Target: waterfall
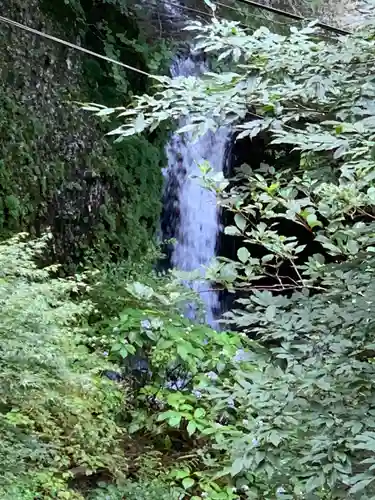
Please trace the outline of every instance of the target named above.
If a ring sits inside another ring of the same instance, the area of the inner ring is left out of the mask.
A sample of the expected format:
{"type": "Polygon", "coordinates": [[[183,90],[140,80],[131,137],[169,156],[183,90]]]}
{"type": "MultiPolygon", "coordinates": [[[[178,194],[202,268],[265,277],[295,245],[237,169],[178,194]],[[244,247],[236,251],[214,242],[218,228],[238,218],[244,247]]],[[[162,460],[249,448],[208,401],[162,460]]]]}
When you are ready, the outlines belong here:
{"type": "MultiPolygon", "coordinates": [[[[215,255],[216,247],[219,231],[220,219],[215,194],[202,187],[199,179],[202,175],[198,166],[207,160],[214,172],[222,172],[224,165],[225,152],[228,136],[228,130],[223,127],[214,133],[210,131],[193,143],[190,132],[182,135],[173,135],[166,147],[168,166],[163,173],[165,177],[163,238],[175,237],[176,243],[170,250],[170,262],[174,268],[185,271],[191,271],[199,269],[203,279],[205,269],[215,255]]],[[[186,283],[199,294],[206,307],[206,322],[214,327],[218,326],[216,320],[220,310],[219,296],[210,283],[203,280],[186,283]]],[[[171,71],[173,77],[199,75],[208,69],[201,58],[190,54],[185,57],[181,56],[175,59],[171,71]]],[[[196,308],[192,303],[186,313],[188,317],[194,318],[196,308]]]]}

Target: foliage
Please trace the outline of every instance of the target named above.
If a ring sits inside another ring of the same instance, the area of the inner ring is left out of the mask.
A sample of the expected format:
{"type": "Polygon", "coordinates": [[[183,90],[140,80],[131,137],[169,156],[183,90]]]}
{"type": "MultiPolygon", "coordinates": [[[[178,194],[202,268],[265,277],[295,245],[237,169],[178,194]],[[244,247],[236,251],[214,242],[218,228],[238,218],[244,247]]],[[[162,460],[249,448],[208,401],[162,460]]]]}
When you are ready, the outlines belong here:
{"type": "Polygon", "coordinates": [[[125,498],[128,500],[179,500],[179,493],[176,489],[172,489],[161,481],[157,479],[155,480],[142,480],[142,482],[132,482],[128,481],[119,485],[110,485],[104,484],[93,493],[93,495],[89,497],[89,500],[121,500],[125,498]]]}
{"type": "MultiPolygon", "coordinates": [[[[200,401],[204,423],[199,420],[192,433],[198,441],[206,434],[211,435],[208,446],[210,451],[203,477],[199,465],[188,472],[201,486],[215,469],[226,485],[234,484],[246,498],[338,498],[374,499],[374,338],[373,334],[374,282],[374,155],[375,121],[372,57],[375,46],[372,27],[351,36],[328,40],[319,39],[313,23],[300,30],[291,27],[289,35],[276,35],[264,27],[249,35],[235,23],[215,20],[209,26],[196,23],[191,27],[198,32],[198,47],[224,60],[229,57],[236,66],[232,73],[209,73],[203,77],[157,78],[155,95],[137,97],[132,107],[109,110],[97,107],[99,114],[120,112],[124,123],[111,133],[121,138],[157,126],[165,120],[190,115],[190,124],[184,128],[199,134],[223,124],[233,126],[239,141],[261,134],[274,144],[300,152],[300,163],[276,171],[273,165],[243,166],[234,184],[222,192],[219,203],[234,213],[235,224],[225,230],[242,242],[236,262],[219,261],[208,273],[209,278],[239,292],[238,308],[227,316],[247,334],[257,337],[265,347],[252,349],[248,364],[231,364],[229,371],[204,387],[200,401]],[[313,256],[299,239],[305,234],[313,239],[313,256]],[[220,420],[229,399],[231,410],[220,420]]],[[[172,428],[192,419],[198,403],[181,390],[169,400],[167,412],[162,415],[172,428]]],[[[205,349],[197,365],[205,368],[212,354],[205,349]]],[[[149,336],[152,342],[166,341],[158,330],[149,336]]]]}
{"type": "Polygon", "coordinates": [[[240,367],[245,357],[247,339],[233,333],[222,332],[218,333],[205,325],[192,323],[179,313],[181,306],[188,298],[187,292],[179,291],[173,281],[166,281],[154,278],[153,287],[132,281],[126,285],[127,305],[117,317],[105,318],[95,328],[96,334],[87,339],[88,344],[100,354],[105,356],[111,361],[123,367],[121,375],[129,386],[133,388],[126,417],[127,429],[139,447],[132,472],[142,476],[142,466],[137,464],[138,459],[153,451],[161,455],[161,462],[146,468],[145,473],[149,478],[152,470],[158,470],[167,476],[164,480],[174,487],[182,488],[189,497],[202,493],[210,500],[231,500],[237,498],[232,491],[233,485],[224,485],[215,481],[214,474],[223,462],[219,457],[220,453],[210,443],[205,436],[212,433],[219,436],[226,428],[218,423],[228,419],[227,410],[232,407],[230,401],[227,409],[216,411],[207,398],[208,390],[213,381],[220,377],[227,381],[231,380],[234,367],[240,367]],[[177,457],[179,466],[174,465],[177,457]]]}
{"type": "Polygon", "coordinates": [[[54,268],[38,268],[34,262],[34,256],[40,256],[46,245],[46,239],[33,243],[26,243],[22,235],[0,245],[0,332],[1,338],[0,431],[1,435],[0,462],[2,473],[0,483],[0,496],[4,499],[64,498],[74,500],[82,497],[68,488],[68,482],[81,470],[85,477],[101,470],[118,477],[122,476],[126,469],[126,461],[119,442],[124,433],[115,423],[123,402],[122,394],[112,382],[98,376],[107,365],[103,359],[89,353],[80,343],[80,329],[93,306],[88,300],[77,303],[70,298],[72,293],[76,294],[85,287],[84,283],[74,280],[51,279],[50,275],[54,268]]]}

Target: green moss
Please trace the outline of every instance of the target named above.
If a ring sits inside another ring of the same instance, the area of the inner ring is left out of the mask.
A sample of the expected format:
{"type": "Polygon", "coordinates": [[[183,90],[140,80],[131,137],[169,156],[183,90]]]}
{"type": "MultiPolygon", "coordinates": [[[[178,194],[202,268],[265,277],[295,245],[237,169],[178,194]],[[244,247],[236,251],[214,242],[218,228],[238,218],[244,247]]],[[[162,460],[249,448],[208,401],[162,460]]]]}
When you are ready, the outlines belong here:
{"type": "MultiPolygon", "coordinates": [[[[38,235],[48,226],[52,228],[55,238],[53,249],[54,256],[71,268],[84,258],[88,250],[100,251],[104,255],[116,258],[139,255],[153,236],[159,219],[162,181],[160,172],[164,162],[163,136],[131,138],[115,146],[103,137],[110,126],[80,112],[72,103],[76,101],[95,101],[111,105],[120,105],[129,100],[133,94],[146,91],[148,83],[146,78],[21,31],[10,27],[0,31],[0,51],[3,55],[0,70],[0,237],[5,238],[17,231],[26,230],[38,235]]],[[[146,71],[148,58],[154,64],[153,52],[143,44],[135,21],[119,2],[85,0],[80,3],[58,1],[51,11],[51,2],[5,0],[3,14],[65,39],[74,40],[79,35],[85,47],[124,60],[146,71]]]]}

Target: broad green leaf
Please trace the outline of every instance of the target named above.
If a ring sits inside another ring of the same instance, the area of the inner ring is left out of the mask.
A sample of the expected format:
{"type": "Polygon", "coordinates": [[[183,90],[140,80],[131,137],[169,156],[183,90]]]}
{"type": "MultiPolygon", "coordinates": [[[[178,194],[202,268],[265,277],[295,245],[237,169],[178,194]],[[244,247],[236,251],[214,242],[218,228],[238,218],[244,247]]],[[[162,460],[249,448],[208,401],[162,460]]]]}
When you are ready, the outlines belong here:
{"type": "Polygon", "coordinates": [[[206,412],[204,408],[197,408],[194,412],[194,418],[197,419],[202,419],[206,414],[206,412]]]}
{"type": "Polygon", "coordinates": [[[272,431],[269,436],[268,439],[274,446],[278,447],[281,441],[281,437],[276,431],[272,431]]]}
{"type": "Polygon", "coordinates": [[[317,220],[316,214],[312,213],[311,213],[307,215],[306,220],[310,227],[313,228],[317,226],[322,226],[321,222],[317,220]]]}
{"type": "Polygon", "coordinates": [[[193,478],[189,477],[182,479],[182,484],[184,488],[184,489],[188,489],[192,487],[195,483],[195,480],[193,478]]]}
{"type": "Polygon", "coordinates": [[[236,225],[240,230],[242,232],[244,231],[247,225],[247,221],[246,220],[242,214],[236,213],[234,219],[236,225]]]}
{"type": "Polygon", "coordinates": [[[142,132],[146,126],[144,114],[142,113],[140,113],[137,117],[134,123],[134,129],[136,133],[142,132]]]}
{"type": "Polygon", "coordinates": [[[117,110],[114,108],[104,108],[106,109],[102,109],[97,113],[97,116],[106,116],[114,113],[117,110]]]}
{"type": "Polygon", "coordinates": [[[191,420],[188,425],[187,427],[187,431],[189,435],[189,436],[193,435],[196,430],[197,426],[195,421],[193,420],[191,420]]]}
{"type": "Polygon", "coordinates": [[[246,247],[242,247],[238,249],[237,254],[237,255],[239,259],[242,263],[246,263],[248,260],[250,256],[250,254],[246,247]]]}
{"type": "Polygon", "coordinates": [[[120,354],[122,358],[126,358],[128,356],[128,352],[127,348],[123,347],[119,350],[119,354],[120,354]]]}
{"type": "Polygon", "coordinates": [[[179,469],[181,470],[173,471],[173,476],[177,479],[182,479],[187,477],[191,474],[190,473],[188,469],[179,469]]]}
{"type": "Polygon", "coordinates": [[[323,474],[321,474],[317,476],[311,476],[306,483],[306,492],[310,493],[319,489],[323,486],[324,482],[324,478],[323,474]]]}
{"type": "Polygon", "coordinates": [[[168,422],[171,427],[178,427],[180,425],[182,417],[182,415],[173,415],[173,416],[169,418],[168,422]]]}
{"type": "Polygon", "coordinates": [[[354,494],[364,490],[369,484],[373,482],[375,478],[373,476],[372,478],[364,479],[358,482],[350,488],[349,492],[350,494],[354,494]]]}
{"type": "Polygon", "coordinates": [[[226,235],[237,236],[241,235],[241,232],[234,226],[227,226],[224,231],[226,235]]]}
{"type": "Polygon", "coordinates": [[[231,475],[234,476],[238,475],[243,469],[244,463],[243,464],[243,459],[239,458],[236,458],[232,464],[231,469],[231,475]]]}
{"type": "Polygon", "coordinates": [[[272,305],[271,305],[267,307],[265,311],[265,317],[267,320],[268,321],[272,321],[275,319],[276,313],[276,306],[272,305]]]}
{"type": "Polygon", "coordinates": [[[346,244],[347,248],[351,254],[355,255],[357,254],[359,250],[359,246],[357,242],[355,240],[351,240],[346,244]]]}

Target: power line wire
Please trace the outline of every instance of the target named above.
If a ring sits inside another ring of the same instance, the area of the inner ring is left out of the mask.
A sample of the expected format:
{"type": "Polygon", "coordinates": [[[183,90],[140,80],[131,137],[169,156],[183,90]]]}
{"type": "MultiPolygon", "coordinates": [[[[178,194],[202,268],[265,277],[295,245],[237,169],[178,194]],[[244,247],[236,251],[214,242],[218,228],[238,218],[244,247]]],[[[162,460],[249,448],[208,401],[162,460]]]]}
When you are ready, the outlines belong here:
{"type": "MultiPolygon", "coordinates": [[[[0,16],[0,21],[10,25],[61,44],[71,48],[120,66],[148,77],[151,78],[156,78],[155,76],[147,72],[134,67],[90,50],[54,36],[40,31],[17,22],[3,16],[0,16]]],[[[305,21],[305,18],[296,14],[291,13],[272,7],[260,4],[252,0],[236,0],[236,1],[286,17],[298,21],[305,21]]],[[[317,21],[316,25],[325,30],[344,35],[349,35],[352,34],[348,31],[325,24],[317,21]]],[[[193,11],[193,9],[174,2],[172,3],[183,9],[187,9],[193,11]]],[[[194,9],[195,12],[203,15],[209,15],[200,10],[194,9]]],[[[224,4],[220,3],[223,8],[224,4]]]]}
{"type": "MultiPolygon", "coordinates": [[[[234,0],[269,12],[294,20],[296,22],[303,22],[308,20],[302,16],[269,6],[261,4],[252,0],[234,0]]],[[[189,11],[208,17],[212,17],[212,13],[203,11],[180,4],[180,3],[168,0],[168,4],[184,10],[189,11]]],[[[325,30],[344,35],[351,35],[351,32],[319,21],[315,25],[325,30]]],[[[241,14],[241,11],[230,5],[227,5],[219,1],[215,1],[215,4],[223,8],[229,9],[241,14]]],[[[247,28],[246,24],[240,23],[241,27],[247,28]]],[[[280,24],[284,24],[279,21],[273,20],[271,21],[280,24]]],[[[260,17],[255,15],[254,17],[260,17]]],[[[153,5],[155,5],[152,1],[153,5]]]]}
{"type": "MultiPolygon", "coordinates": [[[[275,14],[299,21],[307,21],[304,17],[296,14],[287,12],[277,8],[261,4],[252,0],[235,0],[241,3],[271,12],[275,14]]],[[[315,25],[327,31],[331,31],[332,32],[343,35],[351,35],[352,33],[346,30],[323,23],[318,21],[315,25]]]]}
{"type": "MultiPolygon", "coordinates": [[[[288,25],[284,22],[274,19],[272,19],[255,14],[252,11],[250,16],[261,20],[262,21],[269,21],[273,23],[284,26],[288,25]]],[[[223,8],[231,10],[235,12],[243,17],[244,13],[244,12],[230,5],[227,5],[221,2],[215,1],[215,5],[216,5],[223,8]]],[[[245,24],[240,22],[240,26],[245,29],[249,29],[248,28],[245,24]]],[[[297,23],[301,22],[297,20],[292,20],[291,22],[297,23]]]]}
{"type": "MultiPolygon", "coordinates": [[[[280,16],[285,17],[292,19],[297,22],[303,22],[308,20],[302,16],[289,12],[273,7],[266,5],[261,4],[252,0],[235,0],[235,1],[246,4],[250,6],[276,14],[280,16]]],[[[319,21],[317,21],[315,25],[325,30],[344,35],[351,35],[351,32],[319,21]]],[[[197,9],[186,6],[179,3],[178,2],[168,1],[168,4],[175,6],[183,10],[195,12],[195,13],[209,17],[213,17],[211,13],[202,11],[197,9]]],[[[225,3],[215,1],[215,4],[223,8],[226,8],[235,11],[240,14],[242,12],[232,6],[224,4],[225,3]]],[[[247,27],[242,23],[240,24],[245,27],[247,27]]],[[[273,20],[273,22],[281,23],[273,20]]]]}
{"type": "MultiPolygon", "coordinates": [[[[186,6],[174,1],[168,0],[168,5],[174,6],[184,11],[193,12],[201,16],[207,17],[212,19],[212,12],[204,11],[193,8],[186,6]]],[[[223,3],[215,0],[215,5],[222,8],[231,10],[235,12],[243,17],[243,12],[237,8],[223,3]]],[[[166,13],[158,12],[158,15],[165,16],[171,18],[175,15],[172,13],[166,13]]],[[[259,19],[265,21],[267,19],[259,15],[255,15],[252,11],[251,16],[259,19]]],[[[279,21],[273,18],[271,22],[285,26],[286,23],[279,21]]],[[[243,29],[248,29],[247,25],[241,22],[239,24],[243,29]]],[[[152,0],[150,2],[150,6],[157,7],[158,5],[152,0]]],[[[216,16],[220,19],[224,19],[223,16],[216,16]]],[[[293,20],[293,22],[301,22],[298,20],[293,20]]]]}
{"type": "Polygon", "coordinates": [[[125,68],[151,78],[155,78],[155,76],[149,73],[116,60],[90,50],[54,36],[48,34],[32,28],[7,18],[3,16],[0,16],[0,21],[37,35],[48,39],[74,49],[88,54],[93,56],[121,66],[125,68]]]}
{"type": "MultiPolygon", "coordinates": [[[[149,73],[121,62],[72,43],[67,41],[32,28],[2,16],[0,16],[0,21],[45,38],[82,52],[107,61],[108,62],[119,65],[127,69],[138,73],[153,79],[158,79],[158,77],[149,73]]],[[[317,23],[317,25],[329,31],[333,31],[342,34],[349,35],[352,33],[321,23],[317,23]]],[[[268,10],[275,13],[275,11],[279,12],[286,16],[299,21],[304,21],[305,19],[300,16],[283,12],[273,8],[268,7],[264,10],[268,10]]],[[[244,3],[256,5],[258,7],[262,8],[266,7],[249,0],[236,0],[244,3]]],[[[254,118],[263,119],[263,117],[254,113],[250,113],[254,118]]],[[[204,14],[201,10],[200,14],[204,14]]],[[[293,128],[288,126],[287,126],[289,128],[293,128]]]]}

